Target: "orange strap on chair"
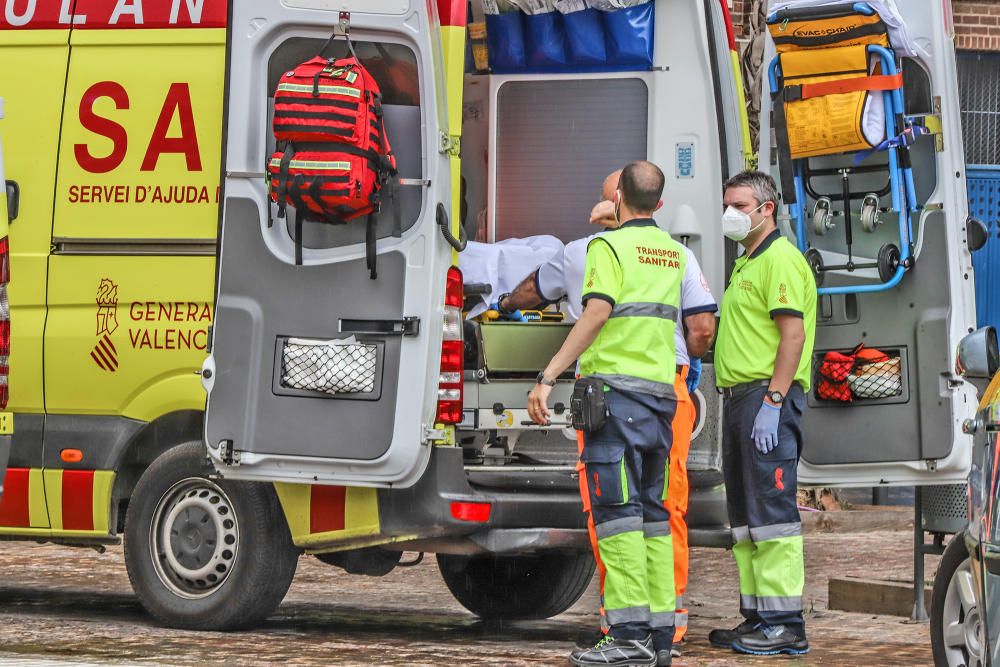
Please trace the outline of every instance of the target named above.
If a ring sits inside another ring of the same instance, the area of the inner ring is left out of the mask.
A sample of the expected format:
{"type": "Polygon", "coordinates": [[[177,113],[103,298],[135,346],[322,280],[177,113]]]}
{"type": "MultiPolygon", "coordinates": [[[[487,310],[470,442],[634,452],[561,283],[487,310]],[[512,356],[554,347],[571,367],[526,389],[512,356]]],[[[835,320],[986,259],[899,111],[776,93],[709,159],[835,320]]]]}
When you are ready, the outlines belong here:
{"type": "Polygon", "coordinates": [[[801,99],[808,99],[827,95],[866,91],[886,91],[902,88],[903,84],[902,72],[895,75],[876,75],[802,84],[798,86],[789,86],[789,88],[799,87],[801,99]]]}

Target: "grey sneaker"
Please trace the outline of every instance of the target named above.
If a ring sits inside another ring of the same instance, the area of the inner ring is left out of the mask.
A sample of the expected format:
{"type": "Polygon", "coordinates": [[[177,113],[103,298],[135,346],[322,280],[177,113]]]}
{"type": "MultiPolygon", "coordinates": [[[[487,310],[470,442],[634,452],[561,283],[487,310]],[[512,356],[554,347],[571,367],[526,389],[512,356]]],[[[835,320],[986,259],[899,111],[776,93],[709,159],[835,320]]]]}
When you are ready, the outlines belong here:
{"type": "Polygon", "coordinates": [[[641,640],[615,639],[611,635],[607,635],[591,648],[575,650],[570,654],[570,662],[579,667],[609,666],[620,667],[657,667],[657,655],[653,648],[651,636],[641,640]]]}

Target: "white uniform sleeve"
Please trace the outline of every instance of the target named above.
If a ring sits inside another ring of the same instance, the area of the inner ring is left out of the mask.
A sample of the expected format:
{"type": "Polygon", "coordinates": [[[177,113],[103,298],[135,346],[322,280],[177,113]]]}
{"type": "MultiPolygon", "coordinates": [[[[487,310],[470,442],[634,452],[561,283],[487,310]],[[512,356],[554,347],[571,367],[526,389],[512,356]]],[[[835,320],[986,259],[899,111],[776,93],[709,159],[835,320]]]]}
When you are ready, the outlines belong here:
{"type": "Polygon", "coordinates": [[[682,318],[701,313],[709,312],[714,313],[718,311],[718,306],[710,290],[708,283],[694,254],[690,249],[686,248],[686,271],[682,286],[681,299],[682,318]]]}
{"type": "Polygon", "coordinates": [[[539,294],[548,301],[555,302],[566,296],[565,262],[565,249],[563,248],[554,254],[536,270],[536,278],[539,294]]]}

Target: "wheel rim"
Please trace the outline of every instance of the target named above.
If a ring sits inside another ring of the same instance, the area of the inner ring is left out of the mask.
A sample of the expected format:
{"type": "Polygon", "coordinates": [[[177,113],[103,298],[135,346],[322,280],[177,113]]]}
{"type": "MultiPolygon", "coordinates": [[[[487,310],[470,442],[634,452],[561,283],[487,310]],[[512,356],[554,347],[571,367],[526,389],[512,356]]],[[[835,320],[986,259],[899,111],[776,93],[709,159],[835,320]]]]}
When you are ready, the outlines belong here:
{"type": "Polygon", "coordinates": [[[942,620],[944,645],[948,665],[955,667],[966,665],[970,667],[982,667],[982,623],[975,596],[975,584],[969,559],[965,559],[957,569],[949,582],[945,598],[942,620]]]}
{"type": "Polygon", "coordinates": [[[239,541],[239,526],[231,501],[223,490],[212,481],[202,478],[187,478],[176,483],[161,496],[154,511],[150,532],[150,553],[154,568],[162,583],[176,595],[188,599],[197,599],[209,596],[226,581],[236,560],[239,541]]]}

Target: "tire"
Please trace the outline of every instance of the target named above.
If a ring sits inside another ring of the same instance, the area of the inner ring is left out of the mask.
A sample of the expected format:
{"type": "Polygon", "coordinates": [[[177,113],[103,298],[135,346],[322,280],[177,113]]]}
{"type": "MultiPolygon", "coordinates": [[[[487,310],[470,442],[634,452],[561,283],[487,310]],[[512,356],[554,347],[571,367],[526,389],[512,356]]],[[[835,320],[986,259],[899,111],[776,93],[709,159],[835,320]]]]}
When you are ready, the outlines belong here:
{"type": "Polygon", "coordinates": [[[542,619],[557,615],[570,608],[582,595],[592,579],[596,565],[590,553],[549,551],[531,555],[507,556],[462,556],[437,554],[438,565],[447,586],[458,602],[471,612],[484,619],[542,619]]]}
{"type": "Polygon", "coordinates": [[[971,569],[971,560],[964,542],[964,533],[960,533],[951,540],[940,562],[933,586],[930,625],[932,649],[936,667],[957,667],[962,664],[971,667],[980,667],[984,664],[981,619],[974,593],[975,584],[971,569]]]}
{"type": "Polygon", "coordinates": [[[125,564],[133,589],[143,607],[159,622],[173,628],[226,631],[256,626],[276,609],[287,591],[295,572],[298,556],[271,484],[208,480],[204,446],[198,441],[174,447],[157,458],[141,476],[128,506],[125,530],[125,564]]]}

